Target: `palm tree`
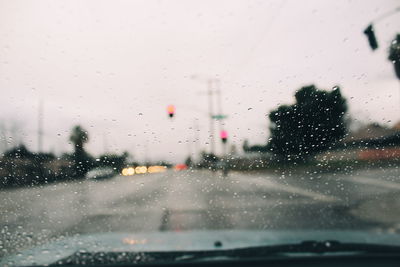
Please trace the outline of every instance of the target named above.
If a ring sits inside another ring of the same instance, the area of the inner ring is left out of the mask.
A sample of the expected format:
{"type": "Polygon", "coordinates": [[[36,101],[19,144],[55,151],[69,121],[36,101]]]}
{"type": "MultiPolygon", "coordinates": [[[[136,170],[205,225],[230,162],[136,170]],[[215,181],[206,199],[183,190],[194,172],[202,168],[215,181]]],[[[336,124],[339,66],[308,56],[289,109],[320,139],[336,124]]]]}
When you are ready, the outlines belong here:
{"type": "Polygon", "coordinates": [[[70,136],[70,140],[73,144],[75,149],[75,152],[78,152],[79,150],[83,151],[83,146],[88,140],[88,133],[80,126],[78,125],[74,127],[70,136]]]}
{"type": "Polygon", "coordinates": [[[87,172],[89,164],[87,155],[86,154],[84,150],[84,144],[88,142],[88,133],[80,126],[78,125],[73,128],[69,139],[72,143],[74,146],[74,155],[75,165],[78,177],[83,175],[87,172]]]}
{"type": "Polygon", "coordinates": [[[388,58],[394,65],[396,75],[399,80],[400,78],[400,34],[397,34],[395,38],[392,42],[389,49],[389,54],[388,58]]]}

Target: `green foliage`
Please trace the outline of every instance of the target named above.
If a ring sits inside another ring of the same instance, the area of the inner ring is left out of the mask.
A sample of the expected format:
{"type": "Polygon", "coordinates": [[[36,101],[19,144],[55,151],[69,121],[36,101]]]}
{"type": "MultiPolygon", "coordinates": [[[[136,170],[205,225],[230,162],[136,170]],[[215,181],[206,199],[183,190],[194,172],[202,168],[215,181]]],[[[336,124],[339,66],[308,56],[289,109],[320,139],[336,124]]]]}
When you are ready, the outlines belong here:
{"type": "Polygon", "coordinates": [[[93,158],[85,152],[84,147],[84,145],[89,139],[87,131],[82,128],[81,126],[77,125],[72,130],[70,137],[70,141],[73,143],[74,147],[74,152],[73,156],[76,170],[76,176],[83,176],[93,165],[93,158]]]}
{"type": "Polygon", "coordinates": [[[272,111],[269,115],[271,122],[271,136],[268,148],[279,157],[286,158],[300,158],[304,159],[316,153],[326,149],[345,135],[346,131],[344,116],[347,110],[346,100],[342,96],[339,87],[335,87],[330,92],[317,89],[314,85],[304,87],[297,91],[295,95],[296,103],[293,105],[281,105],[277,109],[272,111]]]}
{"type": "Polygon", "coordinates": [[[88,142],[88,135],[87,131],[82,128],[82,127],[78,125],[73,128],[70,136],[70,140],[73,144],[75,148],[75,150],[83,149],[83,144],[87,142],[88,142]]]}
{"type": "Polygon", "coordinates": [[[22,144],[16,147],[12,148],[8,150],[4,153],[4,157],[9,158],[27,158],[31,159],[35,157],[35,154],[29,151],[26,147],[26,146],[22,144]]]}
{"type": "Polygon", "coordinates": [[[395,38],[392,42],[390,47],[389,48],[389,54],[388,58],[393,64],[395,69],[395,73],[396,73],[398,79],[400,79],[400,34],[397,34],[395,38]]]}
{"type": "Polygon", "coordinates": [[[121,155],[113,154],[106,154],[99,157],[98,166],[102,166],[105,167],[105,166],[114,168],[115,170],[120,171],[125,167],[126,167],[127,161],[127,159],[129,155],[127,152],[125,152],[121,155]]]}
{"type": "Polygon", "coordinates": [[[188,156],[185,161],[185,164],[190,167],[191,166],[193,165],[193,161],[191,157],[192,156],[188,156]]]}

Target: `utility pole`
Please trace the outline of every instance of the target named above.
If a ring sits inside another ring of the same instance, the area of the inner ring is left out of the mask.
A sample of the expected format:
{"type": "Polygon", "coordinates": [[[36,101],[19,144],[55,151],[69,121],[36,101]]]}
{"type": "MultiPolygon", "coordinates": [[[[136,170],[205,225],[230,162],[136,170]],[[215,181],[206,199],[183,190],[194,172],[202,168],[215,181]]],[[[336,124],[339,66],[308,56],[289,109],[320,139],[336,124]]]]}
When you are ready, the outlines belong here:
{"type": "MultiPolygon", "coordinates": [[[[218,80],[215,81],[216,85],[216,93],[217,97],[218,113],[217,113],[219,116],[223,115],[222,108],[221,90],[220,85],[220,81],[218,80]]],[[[219,130],[220,132],[224,129],[223,128],[224,125],[223,120],[225,118],[221,117],[217,120],[219,120],[219,130]]],[[[225,154],[224,152],[223,154],[225,154]]]]}
{"type": "Polygon", "coordinates": [[[226,144],[227,137],[227,133],[225,129],[224,128],[225,125],[223,121],[227,116],[223,114],[222,105],[222,96],[221,91],[220,80],[216,79],[218,80],[215,80],[216,86],[217,102],[218,108],[218,114],[215,116],[219,122],[219,129],[222,140],[222,157],[227,157],[227,142],[226,144]]]}
{"type": "Polygon", "coordinates": [[[2,149],[1,151],[0,149],[0,152],[3,152],[8,150],[8,139],[7,130],[5,126],[5,125],[0,123],[0,138],[3,144],[2,149]]]}
{"type": "Polygon", "coordinates": [[[43,104],[42,100],[39,101],[38,112],[38,131],[37,135],[38,139],[38,153],[41,153],[43,148],[43,104]]]}
{"type": "Polygon", "coordinates": [[[144,164],[147,165],[150,163],[149,154],[149,143],[147,139],[144,146],[144,156],[145,160],[144,164]]]}
{"type": "Polygon", "coordinates": [[[103,134],[103,153],[106,155],[108,152],[108,145],[107,138],[107,134],[105,131],[103,134]]]}
{"type": "MultiPolygon", "coordinates": [[[[207,82],[208,87],[207,90],[208,100],[208,104],[209,128],[210,126],[209,135],[210,149],[210,153],[215,155],[216,151],[215,150],[215,120],[221,120],[226,118],[226,116],[222,114],[221,95],[219,83],[219,78],[210,77],[206,77],[198,75],[192,75],[191,78],[192,79],[204,82],[207,82]],[[216,103],[219,114],[214,114],[214,105],[216,103]],[[218,98],[216,102],[213,97],[215,94],[218,98]]],[[[220,121],[220,123],[220,129],[222,126],[220,121]]]]}
{"type": "Polygon", "coordinates": [[[190,158],[193,159],[192,146],[191,142],[189,141],[191,140],[187,140],[186,144],[187,146],[187,152],[190,158]]]}
{"type": "Polygon", "coordinates": [[[195,157],[199,156],[200,150],[199,144],[200,144],[199,130],[198,119],[194,119],[194,138],[195,146],[194,157],[197,158],[195,157]]]}
{"type": "Polygon", "coordinates": [[[213,115],[214,117],[213,104],[213,81],[214,80],[210,79],[208,81],[208,98],[209,106],[208,104],[209,112],[209,117],[210,129],[209,138],[210,142],[211,154],[215,155],[215,150],[214,125],[214,120],[213,115]]]}

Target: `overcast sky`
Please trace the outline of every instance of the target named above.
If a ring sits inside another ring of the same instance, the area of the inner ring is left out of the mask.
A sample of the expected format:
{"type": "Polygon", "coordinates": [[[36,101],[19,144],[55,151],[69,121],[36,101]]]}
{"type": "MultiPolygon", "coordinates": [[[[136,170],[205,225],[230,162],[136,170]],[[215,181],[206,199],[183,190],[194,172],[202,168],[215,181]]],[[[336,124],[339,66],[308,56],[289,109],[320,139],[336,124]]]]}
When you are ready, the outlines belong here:
{"type": "MultiPolygon", "coordinates": [[[[252,144],[265,142],[269,134],[266,114],[282,103],[292,104],[294,91],[304,85],[312,84],[329,91],[334,85],[340,85],[343,94],[348,100],[351,115],[359,120],[372,121],[392,125],[400,119],[400,85],[387,58],[387,48],[400,28],[400,13],[375,23],[380,48],[372,53],[362,31],[372,20],[399,6],[398,0],[354,1],[218,1],[214,0],[188,1],[98,1],[67,0],[63,1],[32,1],[0,0],[0,122],[9,134],[23,140],[32,151],[37,149],[38,102],[43,101],[44,126],[44,150],[58,153],[73,149],[67,142],[72,125],[79,124],[89,131],[90,141],[86,148],[95,155],[105,152],[118,152],[126,150],[140,160],[165,158],[177,162],[195,150],[194,121],[198,121],[200,141],[196,147],[209,150],[206,85],[207,77],[219,77],[223,112],[229,116],[225,122],[230,142],[240,147],[246,138],[252,144]],[[165,110],[168,103],[176,106],[176,118],[169,120],[165,110]]],[[[221,144],[217,139],[219,152],[221,144]]]]}

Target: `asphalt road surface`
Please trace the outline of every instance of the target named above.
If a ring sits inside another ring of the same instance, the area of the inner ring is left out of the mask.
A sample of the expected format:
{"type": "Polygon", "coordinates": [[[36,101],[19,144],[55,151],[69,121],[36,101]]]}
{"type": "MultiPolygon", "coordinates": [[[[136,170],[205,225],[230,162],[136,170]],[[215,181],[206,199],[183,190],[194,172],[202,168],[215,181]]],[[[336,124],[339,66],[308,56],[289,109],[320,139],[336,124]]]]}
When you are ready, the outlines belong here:
{"type": "Polygon", "coordinates": [[[0,205],[0,256],[4,255],[57,238],[79,234],[114,232],[134,232],[234,229],[297,229],[301,230],[330,229],[400,232],[400,168],[355,171],[350,174],[341,173],[319,174],[310,173],[296,174],[245,173],[231,172],[228,177],[222,177],[221,174],[203,170],[158,173],[129,176],[118,176],[102,181],[85,180],[26,188],[19,188],[0,191],[1,198],[0,205]]]}

